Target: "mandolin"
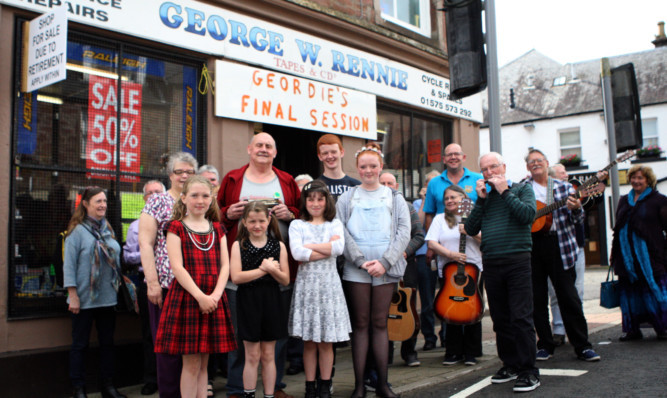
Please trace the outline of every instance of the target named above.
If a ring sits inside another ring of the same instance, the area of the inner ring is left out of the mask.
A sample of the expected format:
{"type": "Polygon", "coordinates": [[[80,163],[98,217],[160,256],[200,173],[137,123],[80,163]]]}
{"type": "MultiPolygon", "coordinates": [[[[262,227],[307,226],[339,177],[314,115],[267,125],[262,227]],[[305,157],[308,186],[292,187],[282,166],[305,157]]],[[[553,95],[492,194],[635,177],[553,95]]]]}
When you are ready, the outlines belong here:
{"type": "MultiPolygon", "coordinates": [[[[443,269],[444,284],[438,293],[434,301],[434,312],[438,318],[450,324],[463,325],[469,325],[479,322],[483,316],[484,308],[483,294],[479,284],[480,272],[476,264],[453,261],[446,264],[443,269]]],[[[458,209],[464,223],[473,206],[471,199],[463,199],[458,209]]],[[[462,233],[459,242],[459,252],[464,254],[466,249],[467,235],[462,233]]]]}
{"type": "MultiPolygon", "coordinates": [[[[545,232],[549,231],[553,222],[552,212],[557,209],[566,205],[568,199],[567,197],[548,205],[540,201],[536,201],[537,212],[531,228],[531,233],[545,232]]],[[[593,176],[585,181],[575,188],[575,198],[581,200],[590,196],[599,194],[605,187],[599,185],[600,181],[597,176],[593,176]]],[[[635,150],[630,150],[620,156],[600,171],[607,171],[615,165],[628,159],[635,155],[635,150]]]]}
{"type": "Polygon", "coordinates": [[[419,317],[416,310],[416,288],[406,288],[403,281],[399,281],[397,285],[390,305],[387,324],[389,341],[405,341],[414,337],[418,334],[420,325],[419,317]]]}

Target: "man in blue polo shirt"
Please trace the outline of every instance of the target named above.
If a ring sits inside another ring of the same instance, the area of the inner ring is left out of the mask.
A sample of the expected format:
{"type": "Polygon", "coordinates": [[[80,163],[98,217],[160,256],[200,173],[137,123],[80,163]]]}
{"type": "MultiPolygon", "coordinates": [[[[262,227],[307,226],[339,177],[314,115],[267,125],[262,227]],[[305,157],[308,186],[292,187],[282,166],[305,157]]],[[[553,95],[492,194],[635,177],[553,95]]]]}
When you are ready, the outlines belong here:
{"type": "Polygon", "coordinates": [[[446,188],[452,185],[457,185],[464,189],[468,196],[474,203],[477,199],[477,194],[475,189],[477,180],[483,179],[483,175],[473,172],[462,166],[467,157],[463,152],[460,145],[453,143],[445,148],[443,159],[446,168],[441,175],[432,179],[428,185],[423,207],[423,211],[425,214],[425,230],[429,228],[434,216],[444,212],[443,196],[446,188]]]}

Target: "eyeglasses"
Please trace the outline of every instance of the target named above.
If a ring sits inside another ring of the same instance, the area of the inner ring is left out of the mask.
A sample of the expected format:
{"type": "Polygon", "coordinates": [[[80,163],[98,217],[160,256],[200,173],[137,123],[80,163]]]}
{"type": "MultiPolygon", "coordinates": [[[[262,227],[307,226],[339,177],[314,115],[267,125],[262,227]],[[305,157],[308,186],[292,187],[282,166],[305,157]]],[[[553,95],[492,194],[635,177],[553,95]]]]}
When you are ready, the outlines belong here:
{"type": "Polygon", "coordinates": [[[494,170],[500,167],[502,165],[500,164],[493,164],[486,168],[482,168],[481,171],[483,173],[485,173],[490,170],[494,170]]]}
{"type": "Polygon", "coordinates": [[[450,152],[452,153],[447,153],[443,155],[446,157],[463,156],[463,153],[461,152],[450,152]]]}
{"type": "Polygon", "coordinates": [[[190,175],[194,175],[195,174],[195,170],[193,169],[183,170],[185,169],[175,169],[177,170],[173,170],[173,174],[178,175],[186,174],[190,175]]]}
{"type": "Polygon", "coordinates": [[[539,162],[540,163],[546,160],[547,159],[541,158],[537,158],[539,159],[535,159],[527,161],[527,163],[529,166],[539,162]]]}

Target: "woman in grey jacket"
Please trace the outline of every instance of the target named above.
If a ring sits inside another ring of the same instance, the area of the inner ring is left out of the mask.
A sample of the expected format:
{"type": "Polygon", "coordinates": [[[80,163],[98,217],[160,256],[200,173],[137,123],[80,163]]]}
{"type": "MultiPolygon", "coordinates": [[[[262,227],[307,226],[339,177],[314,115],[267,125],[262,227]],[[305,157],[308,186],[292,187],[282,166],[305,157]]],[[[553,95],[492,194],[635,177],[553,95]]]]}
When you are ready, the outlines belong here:
{"type": "Polygon", "coordinates": [[[370,339],[378,374],[376,394],[382,397],[396,397],[389,387],[387,381],[388,351],[387,317],[392,296],[397,282],[403,274],[406,264],[403,254],[410,239],[411,224],[409,210],[405,201],[399,193],[381,185],[379,179],[383,164],[383,156],[377,144],[371,143],[360,149],[355,155],[359,174],[362,184],[351,189],[339,197],[337,204],[337,216],[345,227],[345,264],[343,272],[344,289],[350,313],[353,332],[351,337],[355,380],[355,388],[352,398],[360,398],[365,396],[364,371],[370,339]]]}
{"type": "Polygon", "coordinates": [[[113,385],[114,364],[113,359],[114,354],[115,306],[117,302],[117,293],[120,281],[120,247],[106,218],[107,200],[104,190],[99,187],[88,187],[82,195],[81,200],[70,221],[65,242],[64,275],[64,286],[68,291],[68,301],[69,310],[72,314],[72,345],[70,353],[70,378],[73,385],[75,398],[86,397],[84,360],[89,341],[93,320],[96,325],[100,354],[101,393],[103,398],[124,398],[113,385]]]}

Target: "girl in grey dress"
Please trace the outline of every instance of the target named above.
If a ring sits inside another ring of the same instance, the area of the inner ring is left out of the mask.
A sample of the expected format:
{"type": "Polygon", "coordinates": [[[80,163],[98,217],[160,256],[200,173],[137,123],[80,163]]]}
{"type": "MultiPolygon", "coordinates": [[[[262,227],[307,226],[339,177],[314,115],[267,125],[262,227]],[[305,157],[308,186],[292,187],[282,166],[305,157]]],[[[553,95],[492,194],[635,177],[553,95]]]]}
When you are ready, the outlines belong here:
{"type": "Polygon", "coordinates": [[[336,257],[344,252],[344,231],[342,223],[335,218],[335,203],[325,184],[320,181],[313,181],[304,186],[301,197],[300,219],[292,222],[289,229],[290,246],[293,257],[301,263],[296,277],[288,324],[289,334],[304,340],[304,366],[306,377],[306,397],[329,397],[333,361],[334,357],[332,343],[349,340],[351,326],[342,287],[336,266],[336,257]],[[315,380],[319,353],[321,383],[316,387],[315,380]]]}

